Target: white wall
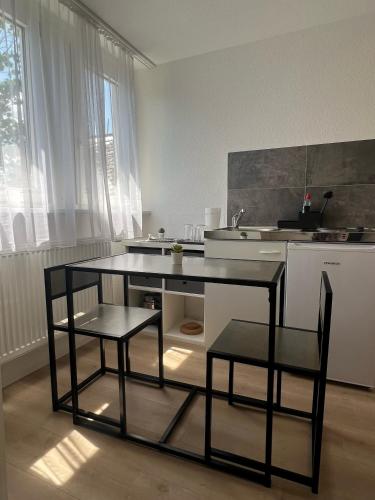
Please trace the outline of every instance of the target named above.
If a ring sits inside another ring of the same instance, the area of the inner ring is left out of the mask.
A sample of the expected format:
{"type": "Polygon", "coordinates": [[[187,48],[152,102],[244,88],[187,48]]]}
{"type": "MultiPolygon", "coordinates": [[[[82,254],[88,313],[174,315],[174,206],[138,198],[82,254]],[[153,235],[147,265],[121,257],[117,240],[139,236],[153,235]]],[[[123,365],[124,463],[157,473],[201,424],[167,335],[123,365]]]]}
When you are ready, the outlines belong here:
{"type": "Polygon", "coordinates": [[[144,209],[153,211],[144,232],[154,231],[162,224],[172,236],[182,234],[184,222],[203,223],[205,207],[221,206],[226,216],[227,164],[227,153],[234,151],[375,138],[375,16],[366,16],[290,34],[242,46],[165,64],[153,70],[137,70],[136,84],[140,159],[144,209]]]}

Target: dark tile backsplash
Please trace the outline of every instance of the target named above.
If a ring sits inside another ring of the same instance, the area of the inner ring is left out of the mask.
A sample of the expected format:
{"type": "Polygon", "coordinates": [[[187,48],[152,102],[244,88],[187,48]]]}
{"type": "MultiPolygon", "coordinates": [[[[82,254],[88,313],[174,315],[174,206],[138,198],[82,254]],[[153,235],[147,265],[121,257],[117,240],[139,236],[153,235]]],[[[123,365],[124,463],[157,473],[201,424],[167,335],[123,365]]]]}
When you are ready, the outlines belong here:
{"type": "Polygon", "coordinates": [[[307,146],[307,184],[314,186],[339,185],[366,184],[375,184],[375,140],[369,140],[365,141],[359,141],[307,146]]]}
{"type": "Polygon", "coordinates": [[[335,193],[328,206],[323,224],[328,227],[357,226],[375,226],[375,140],[347,142],[229,153],[228,158],[228,224],[230,224],[232,214],[242,206],[248,210],[240,223],[244,225],[276,225],[278,219],[296,219],[301,208],[305,189],[312,193],[313,209],[320,209],[323,202],[323,193],[331,189],[335,193]]]}
{"type": "Polygon", "coordinates": [[[247,210],[241,221],[241,225],[274,225],[280,217],[280,209],[283,213],[283,218],[289,219],[293,219],[300,208],[304,193],[304,187],[298,188],[271,188],[261,189],[257,188],[243,189],[230,189],[228,192],[228,224],[231,224],[231,215],[243,207],[247,210]]]}
{"type": "MultiPolygon", "coordinates": [[[[369,184],[367,185],[335,186],[331,188],[335,195],[329,202],[324,219],[324,225],[327,227],[354,227],[358,226],[375,227],[375,184],[369,184]]],[[[327,187],[308,187],[313,199],[320,201],[325,191],[327,191],[327,187]]],[[[315,201],[313,208],[320,208],[320,204],[315,201]]]]}
{"type": "Polygon", "coordinates": [[[291,147],[285,148],[263,150],[235,153],[229,153],[228,161],[230,167],[228,171],[228,189],[258,188],[289,187],[299,187],[304,185],[305,179],[306,147],[291,147]]]}

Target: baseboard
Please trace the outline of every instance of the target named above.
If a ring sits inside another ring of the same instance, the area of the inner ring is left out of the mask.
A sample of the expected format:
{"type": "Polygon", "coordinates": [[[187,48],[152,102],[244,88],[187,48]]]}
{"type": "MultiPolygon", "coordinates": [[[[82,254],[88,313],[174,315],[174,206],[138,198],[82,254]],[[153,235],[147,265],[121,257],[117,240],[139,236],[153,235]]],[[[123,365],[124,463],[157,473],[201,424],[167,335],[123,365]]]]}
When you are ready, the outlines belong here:
{"type": "MultiPolygon", "coordinates": [[[[25,377],[35,371],[49,364],[48,343],[44,342],[33,349],[21,355],[3,363],[0,367],[2,371],[2,380],[3,388],[25,377]]],[[[56,357],[60,358],[68,353],[68,338],[66,334],[56,334],[56,357]]],[[[91,337],[76,336],[76,345],[79,347],[93,341],[91,337]]]]}

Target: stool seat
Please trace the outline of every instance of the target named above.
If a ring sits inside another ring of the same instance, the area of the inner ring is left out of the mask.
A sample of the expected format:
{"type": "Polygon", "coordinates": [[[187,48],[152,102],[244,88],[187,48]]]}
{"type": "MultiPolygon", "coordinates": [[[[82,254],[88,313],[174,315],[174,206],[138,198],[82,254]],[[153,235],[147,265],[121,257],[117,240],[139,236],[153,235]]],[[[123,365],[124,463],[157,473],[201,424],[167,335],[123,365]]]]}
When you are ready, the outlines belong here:
{"type": "MultiPolygon", "coordinates": [[[[217,357],[221,355],[226,357],[231,356],[248,361],[255,365],[268,366],[268,348],[269,328],[268,324],[236,320],[231,320],[210,348],[208,352],[217,357]]],[[[318,373],[320,368],[320,358],[317,332],[314,331],[284,327],[276,327],[275,338],[275,367],[285,370],[300,371],[311,373],[318,373]]]]}
{"type": "MultiPolygon", "coordinates": [[[[89,311],[89,312],[75,318],[75,332],[84,335],[94,336],[110,340],[122,340],[140,331],[150,323],[155,322],[162,312],[158,310],[152,310],[139,307],[133,307],[119,306],[107,304],[99,304],[89,311]]],[[[65,319],[61,326],[66,326],[65,319]]],[[[56,324],[60,326],[60,322],[56,324]]]]}

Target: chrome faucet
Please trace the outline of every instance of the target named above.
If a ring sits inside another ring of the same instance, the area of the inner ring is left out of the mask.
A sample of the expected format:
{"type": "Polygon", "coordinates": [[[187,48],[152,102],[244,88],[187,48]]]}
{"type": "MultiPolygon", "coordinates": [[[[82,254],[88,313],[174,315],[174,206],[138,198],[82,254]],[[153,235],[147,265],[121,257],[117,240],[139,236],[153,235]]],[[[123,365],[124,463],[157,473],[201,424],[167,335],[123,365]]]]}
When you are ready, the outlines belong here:
{"type": "Polygon", "coordinates": [[[238,229],[239,225],[239,223],[244,214],[245,214],[246,210],[242,208],[232,216],[232,227],[236,229],[238,229]]]}

